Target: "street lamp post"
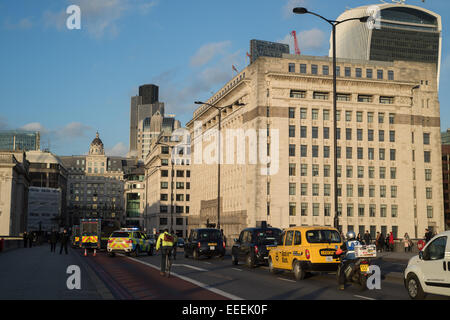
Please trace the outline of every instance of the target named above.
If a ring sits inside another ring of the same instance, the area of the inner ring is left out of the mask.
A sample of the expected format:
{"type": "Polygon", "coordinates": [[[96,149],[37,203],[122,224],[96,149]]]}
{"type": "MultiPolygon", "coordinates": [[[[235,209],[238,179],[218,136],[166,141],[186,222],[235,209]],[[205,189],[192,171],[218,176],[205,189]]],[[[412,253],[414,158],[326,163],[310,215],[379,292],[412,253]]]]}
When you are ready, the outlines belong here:
{"type": "Polygon", "coordinates": [[[357,18],[351,18],[339,21],[327,19],[320,15],[313,12],[309,11],[305,8],[301,7],[297,7],[293,9],[293,13],[300,14],[311,14],[316,16],[324,20],[329,23],[332,27],[332,48],[333,70],[333,127],[334,137],[333,141],[334,145],[334,201],[335,205],[334,226],[337,230],[339,226],[338,208],[337,181],[337,121],[336,117],[337,105],[337,86],[336,63],[336,26],[344,22],[354,20],[358,20],[363,23],[367,22],[370,16],[366,16],[357,18]]]}
{"type": "Polygon", "coordinates": [[[172,232],[173,228],[173,201],[174,193],[173,191],[174,187],[173,178],[174,174],[173,165],[174,160],[172,157],[171,153],[171,148],[173,148],[173,146],[159,142],[156,142],[156,146],[157,145],[165,146],[169,148],[169,152],[171,165],[171,188],[170,207],[170,232],[172,232]]]}
{"type": "Polygon", "coordinates": [[[201,105],[207,105],[214,108],[218,110],[218,119],[219,117],[218,124],[218,183],[217,187],[218,191],[217,190],[218,195],[217,206],[217,229],[221,230],[220,229],[220,184],[221,186],[220,179],[221,175],[220,174],[221,147],[221,124],[222,110],[233,106],[233,105],[240,106],[244,106],[245,104],[237,102],[226,106],[220,107],[207,103],[200,101],[196,101],[193,103],[201,105]]]}

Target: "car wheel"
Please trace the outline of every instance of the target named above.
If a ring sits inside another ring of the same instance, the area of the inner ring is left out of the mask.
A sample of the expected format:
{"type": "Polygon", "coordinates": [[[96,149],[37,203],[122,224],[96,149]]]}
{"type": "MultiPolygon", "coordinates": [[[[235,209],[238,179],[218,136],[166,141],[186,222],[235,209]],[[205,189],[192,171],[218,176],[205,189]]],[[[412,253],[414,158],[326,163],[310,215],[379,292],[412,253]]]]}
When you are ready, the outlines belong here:
{"type": "Polygon", "coordinates": [[[406,285],[408,293],[411,299],[417,300],[424,299],[426,295],[421,286],[420,282],[417,277],[413,274],[409,274],[411,275],[408,275],[406,285]]]}
{"type": "Polygon", "coordinates": [[[246,263],[247,267],[252,268],[254,268],[255,267],[255,263],[253,255],[250,253],[249,253],[246,258],[246,263]]]}
{"type": "Polygon", "coordinates": [[[193,253],[193,258],[194,260],[198,260],[199,258],[199,254],[197,250],[194,250],[193,253]]]}
{"type": "Polygon", "coordinates": [[[115,257],[115,253],[111,252],[107,254],[109,255],[107,256],[111,257],[115,257]]]}
{"type": "Polygon", "coordinates": [[[276,272],[275,268],[274,268],[272,259],[270,257],[268,262],[269,266],[269,269],[270,273],[275,274],[276,272]]]}
{"type": "Polygon", "coordinates": [[[305,272],[302,267],[300,262],[299,261],[295,261],[293,265],[294,276],[297,281],[302,280],[303,280],[305,276],[305,272]]]}
{"type": "Polygon", "coordinates": [[[140,253],[140,251],[139,246],[137,246],[134,251],[133,255],[134,257],[138,257],[140,253]]]}
{"type": "Polygon", "coordinates": [[[238,259],[233,253],[232,255],[232,264],[234,265],[238,265],[238,259]]]}

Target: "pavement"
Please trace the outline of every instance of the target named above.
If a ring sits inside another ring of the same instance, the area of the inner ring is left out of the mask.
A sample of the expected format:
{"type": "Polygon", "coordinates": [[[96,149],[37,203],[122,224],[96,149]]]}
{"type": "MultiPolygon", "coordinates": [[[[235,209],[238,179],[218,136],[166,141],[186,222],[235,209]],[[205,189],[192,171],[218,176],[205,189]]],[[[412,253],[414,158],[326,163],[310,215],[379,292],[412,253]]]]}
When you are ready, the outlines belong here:
{"type": "Polygon", "coordinates": [[[113,297],[109,291],[90,268],[82,259],[79,253],[69,247],[68,254],[59,254],[60,245],[58,245],[55,253],[51,252],[49,244],[38,245],[31,248],[20,248],[0,253],[0,300],[26,300],[30,299],[37,300],[88,300],[107,299],[113,297]],[[67,285],[68,279],[73,273],[67,273],[68,266],[79,266],[80,269],[81,289],[74,289],[70,290],[67,285]]]}

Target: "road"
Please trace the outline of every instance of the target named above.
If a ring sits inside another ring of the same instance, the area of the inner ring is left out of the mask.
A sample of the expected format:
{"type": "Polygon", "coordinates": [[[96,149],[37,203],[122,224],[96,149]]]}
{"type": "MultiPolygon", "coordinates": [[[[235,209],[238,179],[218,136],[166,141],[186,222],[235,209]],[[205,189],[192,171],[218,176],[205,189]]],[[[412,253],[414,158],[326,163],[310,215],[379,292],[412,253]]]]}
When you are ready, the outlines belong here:
{"type": "MultiPolygon", "coordinates": [[[[183,252],[179,251],[172,268],[172,277],[168,279],[159,275],[160,255],[152,256],[142,255],[136,258],[123,255],[112,258],[101,252],[97,257],[88,257],[87,261],[97,273],[102,269],[106,271],[109,276],[100,279],[105,281],[111,289],[112,294],[118,299],[232,299],[255,300],[342,300],[390,300],[409,299],[408,295],[400,278],[388,277],[389,273],[402,272],[406,264],[376,261],[382,270],[383,275],[381,285],[381,290],[367,290],[361,291],[358,286],[348,285],[345,291],[338,291],[337,286],[336,276],[332,274],[314,274],[301,281],[295,281],[293,275],[288,273],[271,274],[266,266],[262,266],[251,269],[241,264],[233,266],[231,262],[231,257],[226,255],[224,259],[214,258],[202,258],[197,261],[190,258],[185,258],[183,252]]],[[[443,299],[443,297],[429,295],[427,299],[443,299]]]]}

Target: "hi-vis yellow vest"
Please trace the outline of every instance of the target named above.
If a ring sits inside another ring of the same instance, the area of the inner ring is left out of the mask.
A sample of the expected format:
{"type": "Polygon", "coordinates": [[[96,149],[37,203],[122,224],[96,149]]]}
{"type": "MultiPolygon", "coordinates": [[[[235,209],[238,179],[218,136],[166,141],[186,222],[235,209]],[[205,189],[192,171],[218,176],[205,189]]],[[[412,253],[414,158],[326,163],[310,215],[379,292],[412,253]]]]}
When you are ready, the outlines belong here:
{"type": "Polygon", "coordinates": [[[168,235],[173,237],[170,233],[166,232],[163,233],[159,235],[156,246],[156,250],[160,250],[159,249],[162,244],[163,248],[165,246],[173,246],[173,241],[164,241],[164,235],[168,235]]]}

